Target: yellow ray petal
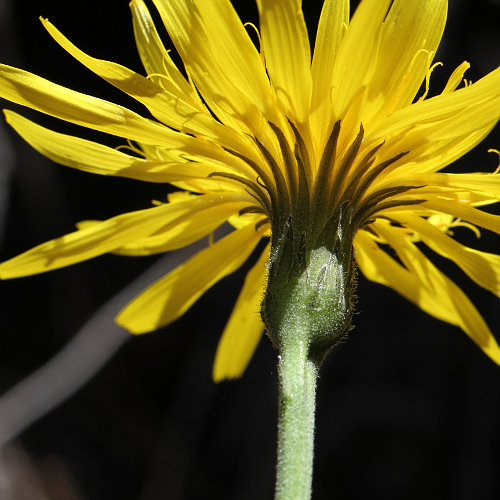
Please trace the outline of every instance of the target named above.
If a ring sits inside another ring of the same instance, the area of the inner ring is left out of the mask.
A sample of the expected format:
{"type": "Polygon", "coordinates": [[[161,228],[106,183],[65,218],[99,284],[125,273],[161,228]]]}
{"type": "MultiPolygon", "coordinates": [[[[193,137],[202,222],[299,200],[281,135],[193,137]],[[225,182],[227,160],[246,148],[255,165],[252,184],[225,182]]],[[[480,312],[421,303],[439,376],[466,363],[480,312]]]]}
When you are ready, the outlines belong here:
{"type": "Polygon", "coordinates": [[[394,219],[406,226],[415,231],[422,240],[425,243],[433,250],[439,254],[449,259],[459,266],[470,278],[480,286],[490,291],[500,297],[500,256],[495,254],[480,251],[464,246],[451,238],[432,224],[421,218],[409,213],[402,214],[393,214],[394,219]]]}
{"type": "MultiPolygon", "coordinates": [[[[451,115],[444,119],[438,119],[433,123],[416,123],[408,129],[401,130],[384,153],[390,157],[404,148],[408,153],[401,165],[384,174],[389,177],[395,173],[394,181],[402,176],[424,173],[435,172],[447,166],[465,154],[482,141],[498,122],[498,114],[495,110],[495,105],[500,106],[500,95],[498,99],[493,98],[473,106],[458,110],[456,114],[451,115]]],[[[375,131],[376,136],[380,135],[375,131]]]]}
{"type": "MultiPolygon", "coordinates": [[[[254,174],[243,162],[238,162],[224,150],[204,141],[198,141],[193,137],[178,135],[178,150],[154,148],[162,155],[152,155],[148,149],[148,160],[126,155],[110,148],[84,139],[58,133],[40,126],[11,111],[5,111],[7,120],[21,136],[40,152],[58,163],[89,172],[105,175],[117,175],[152,182],[172,182],[201,177],[206,178],[213,172],[238,172],[248,176],[254,174]],[[185,159],[186,152],[182,151],[181,146],[188,150],[190,162],[185,159]],[[228,158],[232,162],[228,167],[228,158]]],[[[168,134],[168,129],[164,127],[165,133],[168,134]]]]}
{"type": "Polygon", "coordinates": [[[125,108],[97,98],[68,89],[25,71],[5,65],[0,64],[0,97],[75,124],[83,126],[136,141],[168,148],[183,148],[191,138],[170,130],[166,127],[148,120],[125,108]]]}
{"type": "Polygon", "coordinates": [[[48,271],[77,263],[117,249],[128,243],[152,234],[168,224],[172,220],[185,217],[187,213],[192,216],[197,212],[216,204],[242,199],[241,196],[229,194],[225,196],[218,194],[200,196],[186,202],[167,204],[152,208],[123,214],[39,245],[26,252],[0,264],[0,278],[5,279],[30,275],[48,271]]]}
{"type": "Polygon", "coordinates": [[[155,0],[155,4],[170,36],[203,98],[222,121],[229,124],[248,123],[254,130],[259,130],[263,123],[260,112],[275,123],[274,103],[268,79],[259,54],[250,39],[229,0],[198,0],[191,2],[184,0],[155,0]]]}
{"type": "Polygon", "coordinates": [[[140,294],[120,312],[116,319],[117,323],[133,333],[137,334],[149,332],[170,323],[185,313],[200,296],[221,279],[234,271],[243,264],[255,247],[262,236],[262,230],[255,230],[252,224],[242,229],[236,230],[216,243],[203,250],[173,271],[155,283],[140,294]]]}
{"type": "MultiPolygon", "coordinates": [[[[419,138],[411,130],[401,136],[401,141],[397,141],[386,148],[382,148],[384,158],[390,158],[401,152],[402,147],[409,152],[402,160],[387,169],[380,175],[375,180],[370,190],[401,185],[401,179],[405,178],[405,185],[427,186],[432,187],[435,178],[437,186],[447,186],[445,178],[440,178],[440,173],[434,178],[431,174],[443,169],[464,155],[477,145],[490,133],[497,121],[492,121],[485,127],[460,136],[436,141],[429,143],[423,131],[419,138]]],[[[460,186],[458,182],[456,187],[466,187],[460,186]]]]}
{"type": "Polygon", "coordinates": [[[391,0],[364,0],[358,7],[351,21],[350,27],[345,35],[335,61],[333,76],[334,84],[331,98],[335,109],[334,114],[336,120],[343,117],[352,101],[362,88],[370,79],[375,66],[383,21],[388,11],[391,0]]]}
{"type": "Polygon", "coordinates": [[[419,185],[432,187],[435,186],[452,188],[463,191],[475,191],[489,197],[490,198],[500,200],[500,175],[493,173],[477,173],[465,174],[467,173],[454,174],[439,172],[426,174],[418,174],[405,176],[405,182],[411,185],[419,185]]]}
{"type": "Polygon", "coordinates": [[[375,70],[369,85],[368,100],[377,104],[378,98],[382,97],[379,104],[366,112],[372,113],[385,114],[411,104],[424,79],[431,61],[429,56],[434,54],[440,42],[446,21],[447,7],[447,0],[395,0],[392,5],[382,27],[380,46],[375,70]]]}
{"type": "Polygon", "coordinates": [[[349,0],[326,0],[323,5],[317,32],[311,69],[312,77],[311,124],[313,138],[317,141],[318,152],[324,143],[328,130],[332,106],[331,97],[333,85],[333,73],[336,56],[345,33],[349,22],[349,0]]]}
{"type": "Polygon", "coordinates": [[[463,83],[464,79],[464,75],[466,71],[470,68],[470,63],[464,61],[456,68],[450,76],[446,85],[442,93],[446,93],[454,91],[459,87],[459,85],[463,83]]]}
{"type": "Polygon", "coordinates": [[[498,120],[500,113],[500,67],[499,67],[475,83],[466,87],[421,101],[396,111],[384,119],[373,133],[373,139],[384,139],[400,131],[415,127],[424,128],[430,124],[436,124],[436,134],[439,134],[439,127],[444,123],[449,125],[448,134],[452,133],[455,126],[454,136],[457,136],[471,131],[470,123],[463,118],[469,113],[476,119],[483,122],[483,127],[494,120],[498,120]]]}
{"type": "MultiPolygon", "coordinates": [[[[147,74],[164,74],[165,70],[165,65],[170,66],[170,64],[164,61],[170,60],[169,54],[165,48],[156,29],[148,8],[142,0],[133,0],[128,4],[131,10],[136,44],[140,57],[147,74]]],[[[190,87],[186,79],[183,76],[177,83],[178,88],[183,88],[184,91],[189,91],[190,87]]]]}
{"type": "Polygon", "coordinates": [[[120,255],[133,256],[148,255],[160,253],[177,249],[190,244],[209,234],[223,223],[232,215],[236,213],[241,209],[248,205],[248,201],[246,202],[239,201],[215,206],[205,209],[193,218],[193,214],[188,214],[163,228],[157,234],[135,241],[117,249],[113,252],[120,255]]]}
{"type": "Polygon", "coordinates": [[[460,219],[496,233],[500,235],[500,216],[491,214],[488,213],[468,205],[452,200],[448,200],[437,197],[430,197],[419,205],[425,208],[429,208],[438,212],[448,214],[460,219]]]}
{"type": "Polygon", "coordinates": [[[500,116],[500,92],[488,99],[478,103],[473,106],[468,106],[461,110],[457,110],[455,114],[445,119],[438,119],[434,124],[424,123],[420,126],[413,127],[413,131],[408,131],[407,136],[409,141],[415,138],[425,145],[426,142],[438,144],[447,140],[456,140],[489,128],[491,130],[498,120],[500,116]]]}
{"type": "Polygon", "coordinates": [[[148,9],[142,0],[131,0],[130,7],[132,12],[134,31],[138,51],[145,69],[148,75],[154,75],[160,85],[164,79],[157,75],[165,75],[169,82],[174,85],[177,91],[175,93],[191,104],[195,107],[204,108],[203,104],[198,94],[195,89],[184,77],[173,62],[165,48],[157,32],[148,9]]]}
{"type": "MultiPolygon", "coordinates": [[[[58,133],[40,126],[9,110],[4,110],[7,121],[21,136],[37,150],[54,161],[70,167],[101,175],[113,175],[132,178],[149,182],[173,183],[197,180],[205,186],[208,191],[214,190],[221,191],[242,191],[240,186],[236,186],[234,182],[222,180],[209,176],[214,172],[228,172],[233,173],[240,169],[234,163],[229,166],[222,164],[218,160],[211,163],[203,161],[177,161],[179,156],[168,151],[164,152],[165,159],[156,159],[151,155],[147,153],[147,160],[122,153],[112,148],[76,137],[58,133]]],[[[200,153],[212,154],[212,149],[206,147],[200,142],[200,153]]],[[[223,158],[226,153],[221,150],[213,155],[223,158]]],[[[248,173],[243,168],[242,174],[248,173]]]]}
{"type": "Polygon", "coordinates": [[[54,27],[48,20],[42,19],[43,24],[49,33],[68,53],[102,78],[145,105],[156,118],[171,127],[185,132],[204,135],[222,141],[222,145],[232,148],[237,148],[241,146],[241,141],[237,139],[228,127],[224,127],[213,118],[208,111],[199,106],[195,107],[190,103],[182,99],[182,95],[179,95],[177,86],[168,78],[162,80],[161,86],[119,64],[94,58],[86,54],[75,46],[54,27]]]}
{"type": "Polygon", "coordinates": [[[397,262],[384,251],[380,247],[374,239],[369,234],[364,231],[359,231],[355,238],[355,255],[357,264],[365,277],[370,280],[389,287],[395,290],[408,300],[412,302],[429,314],[442,320],[447,322],[447,315],[442,311],[438,309],[433,313],[426,304],[426,299],[428,301],[427,290],[419,284],[417,277],[397,262]]]}
{"type": "Polygon", "coordinates": [[[500,365],[500,348],[488,327],[479,313],[461,289],[434,266],[428,258],[421,253],[408,237],[391,228],[388,224],[380,223],[375,223],[377,232],[392,246],[412,277],[412,281],[398,282],[398,273],[389,276],[388,268],[391,267],[390,272],[394,272],[394,267],[399,265],[385,254],[382,266],[386,265],[386,275],[390,281],[389,285],[429,314],[459,327],[496,363],[500,365]],[[408,286],[409,282],[413,286],[408,286]]]}
{"type": "Polygon", "coordinates": [[[126,177],[151,182],[170,182],[198,176],[205,177],[215,168],[201,167],[192,163],[182,169],[172,165],[168,165],[163,161],[146,160],[142,158],[128,155],[103,145],[76,137],[58,133],[43,127],[11,111],[5,110],[6,120],[30,145],[42,154],[60,164],[95,174],[126,177]]]}
{"type": "Polygon", "coordinates": [[[305,123],[309,115],[310,102],[312,87],[310,46],[308,34],[302,11],[301,0],[257,0],[259,11],[261,34],[267,69],[273,86],[286,115],[293,119],[296,124],[305,123]]]}
{"type": "Polygon", "coordinates": [[[265,288],[266,268],[269,256],[270,245],[267,245],[259,260],[248,273],[244,284],[218,345],[213,368],[213,380],[217,382],[242,376],[258,344],[264,329],[259,310],[265,288]]]}
{"type": "MultiPolygon", "coordinates": [[[[405,134],[404,145],[408,148],[409,152],[402,164],[391,171],[385,173],[387,177],[387,182],[391,179],[400,184],[401,178],[408,178],[413,177],[417,178],[419,174],[426,174],[432,172],[436,172],[444,168],[463,156],[481,142],[491,131],[496,124],[496,120],[492,120],[484,128],[472,129],[468,133],[450,138],[441,139],[437,138],[434,142],[429,142],[432,138],[432,132],[426,139],[424,132],[418,135],[409,131],[405,134]]],[[[394,152],[395,148],[391,148],[390,156],[394,152]]],[[[456,122],[460,121],[460,117],[457,117],[456,122]]],[[[436,124],[436,130],[440,127],[436,124]]],[[[376,181],[380,181],[383,175],[376,181]]]]}
{"type": "Polygon", "coordinates": [[[270,107],[274,104],[268,78],[260,56],[229,0],[195,0],[199,10],[208,37],[213,44],[211,48],[216,62],[224,73],[229,74],[236,87],[241,88],[244,94],[249,96],[252,102],[257,102],[260,110],[266,110],[270,111],[270,107]]]}

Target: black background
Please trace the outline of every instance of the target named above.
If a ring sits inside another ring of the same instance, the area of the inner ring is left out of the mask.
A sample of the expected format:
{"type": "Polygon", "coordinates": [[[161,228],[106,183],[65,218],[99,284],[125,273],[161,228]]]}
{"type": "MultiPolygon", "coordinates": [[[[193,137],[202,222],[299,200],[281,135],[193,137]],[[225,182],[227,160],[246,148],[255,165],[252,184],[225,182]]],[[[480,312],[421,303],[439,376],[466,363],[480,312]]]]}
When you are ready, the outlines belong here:
{"type": "MultiPolygon", "coordinates": [[[[248,266],[214,286],[183,318],[158,332],[133,339],[123,332],[123,345],[90,382],[19,435],[2,454],[0,462],[0,499],[123,500],[195,499],[246,500],[273,497],[276,412],[276,356],[268,340],[264,338],[242,380],[214,385],[211,380],[211,367],[217,343],[248,266]],[[7,482],[14,493],[5,495],[7,482]]],[[[500,498],[500,370],[461,331],[426,315],[393,292],[359,278],[356,324],[346,343],[335,349],[323,366],[319,383],[314,486],[314,499],[365,499],[491,500],[500,498]]],[[[91,339],[119,338],[111,313],[98,310],[159,259],[152,257],[138,259],[104,256],[82,264],[42,275],[0,283],[1,330],[0,389],[4,392],[45,363],[68,343],[90,318],[101,317],[91,339]]],[[[6,136],[2,140],[0,227],[3,260],[39,243],[72,230],[77,220],[106,217],[149,206],[150,200],[165,198],[165,187],[122,179],[98,177],[54,165],[29,148],[2,124],[6,136]]],[[[114,0],[71,3],[60,0],[0,0],[0,54],[3,62],[18,66],[78,90],[141,110],[137,105],[71,59],[46,33],[37,17],[47,17],[80,47],[95,56],[119,62],[139,71],[127,1],[114,0]]],[[[499,0],[451,0],[449,20],[438,58],[446,64],[434,72],[431,89],[440,89],[453,69],[465,59],[473,64],[467,77],[476,80],[500,63],[499,0]]],[[[455,280],[463,285],[500,339],[499,300],[471,284],[450,265],[446,266],[455,280]]],[[[497,161],[486,149],[500,146],[498,130],[456,166],[461,170],[495,170],[497,161]]],[[[257,22],[254,2],[234,2],[243,20],[257,22]]],[[[306,20],[314,27],[322,2],[306,2],[306,20]]],[[[181,251],[159,262],[161,272],[186,257],[181,251]]],[[[484,234],[482,248],[498,252],[499,239],[484,234]]],[[[141,288],[119,297],[122,305],[141,288]]],[[[23,110],[41,123],[56,123],[23,110]]],[[[57,374],[58,384],[70,376],[63,371],[57,374]]],[[[91,352],[99,351],[101,343],[92,341],[91,352]]],[[[48,382],[40,390],[50,392],[54,387],[48,382]]],[[[2,102],[2,107],[17,109],[13,104],[2,102]]],[[[86,363],[84,352],[75,362],[86,363]]]]}

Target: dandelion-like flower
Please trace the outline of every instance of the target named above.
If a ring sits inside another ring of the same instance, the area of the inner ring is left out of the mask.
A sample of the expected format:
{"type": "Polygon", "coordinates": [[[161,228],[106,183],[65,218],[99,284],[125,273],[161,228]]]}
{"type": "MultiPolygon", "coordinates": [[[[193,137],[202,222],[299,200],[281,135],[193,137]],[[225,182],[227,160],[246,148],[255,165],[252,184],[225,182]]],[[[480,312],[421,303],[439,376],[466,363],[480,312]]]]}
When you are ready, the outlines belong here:
{"type": "Polygon", "coordinates": [[[178,319],[209,287],[242,265],[263,238],[269,241],[260,257],[249,272],[219,345],[214,370],[215,380],[241,376],[265,327],[258,311],[264,295],[263,314],[271,339],[279,344],[273,325],[300,308],[305,309],[316,333],[314,341],[320,357],[349,328],[355,263],[368,279],[389,286],[433,316],[462,328],[494,362],[500,363],[500,350],[488,327],[467,296],[426,257],[422,245],[457,264],[476,284],[500,295],[500,257],[462,245],[452,237],[451,228],[458,225],[500,233],[500,218],[480,209],[500,200],[499,174],[440,172],[480,142],[495,125],[500,115],[500,68],[472,84],[463,79],[469,64],[464,62],[452,73],[440,95],[427,98],[434,57],[443,32],[447,11],[447,0],[363,0],[350,21],[348,0],[325,0],[312,55],[300,0],[257,0],[261,31],[241,23],[229,0],[153,0],[186,70],[177,69],[160,39],[144,1],[132,0],[131,7],[136,40],[146,77],[115,63],[97,59],[79,50],[47,20],[41,20],[53,39],[82,64],[145,106],[153,118],[141,116],[125,108],[57,85],[20,69],[0,65],[0,97],[72,123],[127,139],[131,153],[44,128],[13,112],[5,111],[8,123],[38,151],[61,164],[89,172],[175,185],[179,190],[161,204],[101,221],[82,221],[75,232],[40,245],[0,265],[0,278],[6,279],[49,271],[109,252],[131,256],[150,255],[182,247],[210,234],[228,220],[234,230],[143,291],[118,315],[117,322],[136,334],[150,331],[178,319]],[[295,284],[306,280],[306,292],[296,293],[295,284]],[[337,311],[336,318],[324,317],[329,308],[337,311]]]}

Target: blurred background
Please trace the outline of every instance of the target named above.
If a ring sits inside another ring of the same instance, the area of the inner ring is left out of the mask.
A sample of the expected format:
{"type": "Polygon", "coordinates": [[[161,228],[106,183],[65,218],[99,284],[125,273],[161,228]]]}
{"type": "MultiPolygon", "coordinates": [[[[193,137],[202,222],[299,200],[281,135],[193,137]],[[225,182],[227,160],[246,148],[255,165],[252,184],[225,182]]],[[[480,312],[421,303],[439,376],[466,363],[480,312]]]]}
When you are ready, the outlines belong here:
{"type": "MultiPolygon", "coordinates": [[[[217,343],[249,265],[214,286],[182,319],[156,333],[134,338],[113,325],[113,317],[136,293],[202,247],[196,246],[161,257],[126,258],[109,255],[47,274],[0,283],[1,332],[0,341],[0,451],[0,500],[248,500],[273,498],[277,403],[276,354],[265,337],[242,380],[214,385],[210,377],[217,343]]],[[[432,319],[393,292],[359,277],[356,324],[348,339],[331,354],[323,366],[319,384],[314,486],[314,499],[364,499],[491,500],[500,498],[500,370],[460,330],[432,319]]],[[[0,126],[0,247],[2,260],[56,236],[72,231],[77,220],[107,217],[149,206],[152,199],[165,199],[165,186],[90,175],[55,165],[28,147],[1,121],[0,126]]],[[[74,61],[48,35],[37,18],[46,16],[83,51],[142,71],[133,40],[129,11],[126,0],[70,3],[59,0],[0,0],[0,61],[31,71],[74,89],[140,110],[139,106],[74,61]]],[[[466,77],[475,81],[500,63],[500,0],[450,0],[449,21],[437,59],[446,65],[433,71],[430,94],[442,88],[453,69],[465,59],[473,65],[466,77]]],[[[472,284],[449,263],[443,266],[466,289],[500,341],[500,301],[472,284]]],[[[486,150],[500,147],[499,128],[454,168],[461,170],[494,171],[499,161],[486,150]]],[[[485,233],[479,244],[468,230],[456,230],[462,240],[497,253],[500,239],[485,233]]],[[[254,2],[234,1],[243,20],[258,23],[254,2]]],[[[322,2],[311,0],[304,9],[313,34],[322,2]]],[[[73,133],[78,130],[23,109],[24,115],[73,133]]],[[[99,134],[83,131],[85,137],[103,140],[99,134]]],[[[2,108],[19,109],[2,101],[2,108]]]]}

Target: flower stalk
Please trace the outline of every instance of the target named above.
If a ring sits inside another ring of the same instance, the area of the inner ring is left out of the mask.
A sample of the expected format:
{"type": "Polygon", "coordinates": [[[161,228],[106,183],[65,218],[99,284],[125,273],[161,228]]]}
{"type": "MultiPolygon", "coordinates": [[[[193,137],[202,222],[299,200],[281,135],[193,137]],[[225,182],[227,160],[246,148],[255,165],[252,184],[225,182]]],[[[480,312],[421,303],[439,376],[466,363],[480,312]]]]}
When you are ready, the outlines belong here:
{"type": "Polygon", "coordinates": [[[278,368],[279,378],[279,415],[276,490],[275,500],[309,500],[311,496],[311,487],[312,483],[316,385],[318,370],[318,365],[307,357],[307,345],[297,336],[290,336],[297,342],[289,342],[280,355],[278,368]]]}
{"type": "Polygon", "coordinates": [[[316,381],[320,366],[326,355],[350,328],[354,287],[352,253],[352,240],[350,236],[348,210],[342,209],[327,224],[320,234],[327,234],[328,238],[311,239],[305,231],[298,237],[291,218],[286,223],[271,251],[267,289],[262,309],[262,314],[269,336],[279,351],[279,409],[276,496],[276,500],[310,500],[311,494],[313,459],[316,381]]]}

